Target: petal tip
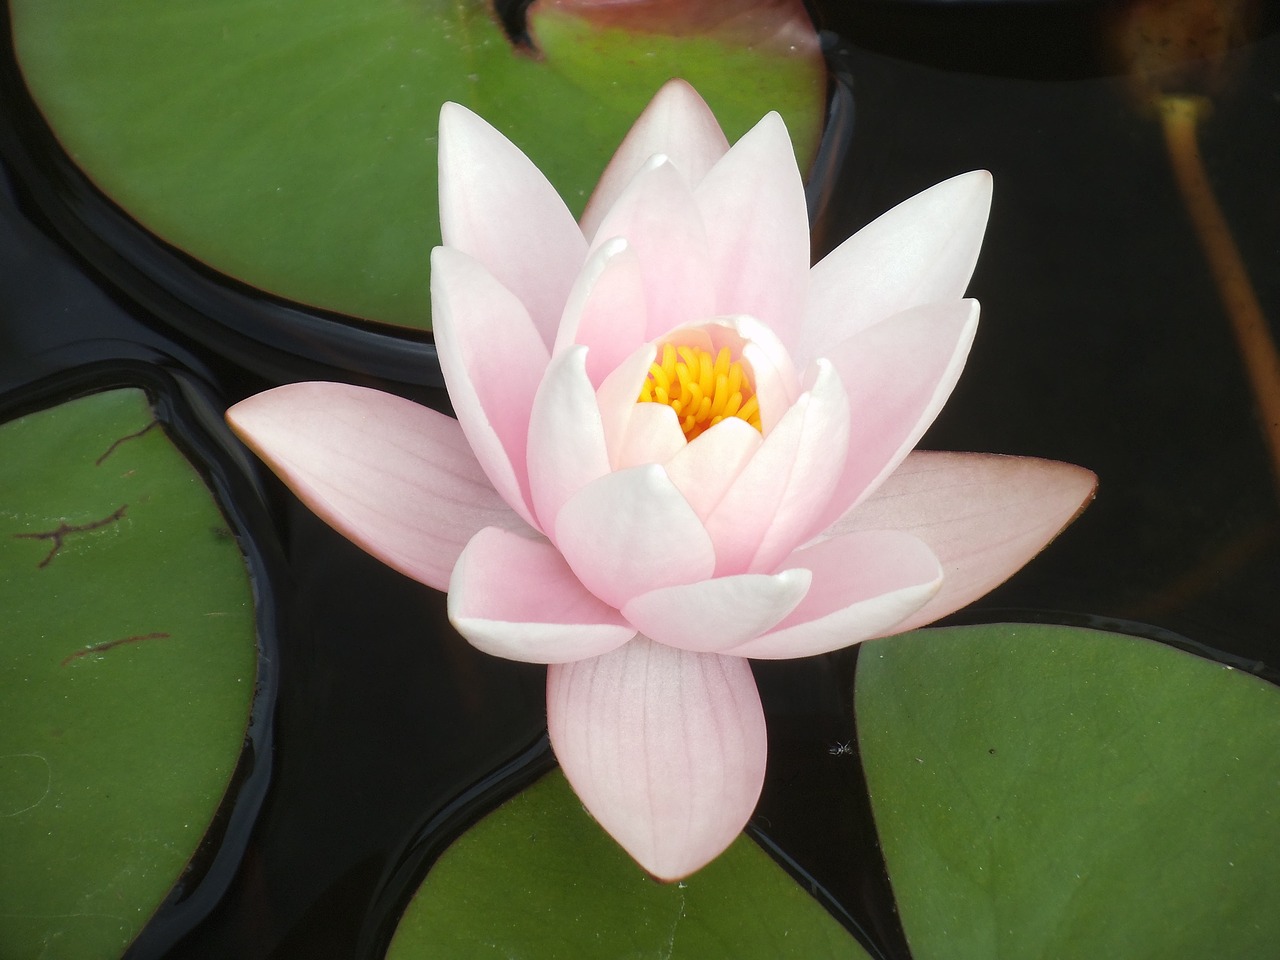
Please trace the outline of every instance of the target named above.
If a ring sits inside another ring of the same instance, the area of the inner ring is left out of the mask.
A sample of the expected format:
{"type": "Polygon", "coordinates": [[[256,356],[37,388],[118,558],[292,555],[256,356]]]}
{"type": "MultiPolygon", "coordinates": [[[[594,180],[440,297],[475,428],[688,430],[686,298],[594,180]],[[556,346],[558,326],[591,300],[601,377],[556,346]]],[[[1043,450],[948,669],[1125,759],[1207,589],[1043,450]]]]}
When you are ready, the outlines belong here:
{"type": "Polygon", "coordinates": [[[985,169],[978,169],[953,177],[952,182],[959,186],[963,186],[971,191],[975,202],[989,208],[992,200],[994,185],[994,178],[992,173],[985,169]]]}
{"type": "Polygon", "coordinates": [[[669,882],[690,875],[720,855],[739,836],[754,809],[763,784],[767,745],[763,712],[749,665],[740,658],[686,653],[640,638],[605,656],[572,664],[552,666],[548,672],[548,727],[551,743],[565,776],[589,813],[640,866],[657,879],[669,882]]]}
{"type": "Polygon", "coordinates": [[[705,111],[709,112],[709,108],[704,99],[690,83],[682,78],[677,77],[667,80],[652,98],[649,109],[660,108],[674,109],[699,114],[705,111]]]}
{"type": "Polygon", "coordinates": [[[487,121],[465,106],[454,101],[445,101],[441,106],[438,118],[438,164],[443,168],[447,167],[449,160],[448,151],[451,142],[464,140],[476,131],[491,127],[487,121]]]}

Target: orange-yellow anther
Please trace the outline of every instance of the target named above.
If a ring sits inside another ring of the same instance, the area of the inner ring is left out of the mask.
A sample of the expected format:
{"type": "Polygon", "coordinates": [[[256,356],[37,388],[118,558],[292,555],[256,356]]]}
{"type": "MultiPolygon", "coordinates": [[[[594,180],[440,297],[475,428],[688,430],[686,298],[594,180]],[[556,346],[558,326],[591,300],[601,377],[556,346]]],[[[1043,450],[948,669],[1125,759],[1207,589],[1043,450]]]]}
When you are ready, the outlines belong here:
{"type": "Polygon", "coordinates": [[[736,417],[745,421],[758,430],[762,429],[758,405],[750,379],[740,362],[731,360],[730,348],[722,347],[714,357],[702,348],[665,344],[660,360],[651,365],[637,402],[656,402],[670,406],[679,416],[682,429],[687,439],[692,440],[725,418],[736,417]]]}

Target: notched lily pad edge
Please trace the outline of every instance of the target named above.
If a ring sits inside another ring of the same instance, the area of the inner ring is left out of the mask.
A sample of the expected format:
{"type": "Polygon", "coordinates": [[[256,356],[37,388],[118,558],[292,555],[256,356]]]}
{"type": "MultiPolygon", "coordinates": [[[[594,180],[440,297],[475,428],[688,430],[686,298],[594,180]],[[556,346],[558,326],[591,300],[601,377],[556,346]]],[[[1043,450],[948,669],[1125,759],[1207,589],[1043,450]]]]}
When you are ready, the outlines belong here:
{"type": "Polygon", "coordinates": [[[123,955],[123,960],[159,960],[210,913],[225,894],[238,871],[272,777],[274,713],[278,689],[276,654],[280,626],[272,584],[280,580],[283,559],[251,470],[222,419],[221,408],[207,388],[193,378],[138,361],[114,360],[79,367],[14,388],[0,397],[0,423],[88,396],[117,389],[143,390],[165,434],[200,475],[231,530],[248,565],[254,598],[257,644],[255,688],[242,750],[212,822],[180,878],[123,955]]]}
{"type": "MultiPolygon", "coordinates": [[[[356,956],[369,960],[380,960],[385,956],[402,919],[422,884],[441,856],[469,830],[546,775],[559,768],[545,732],[503,764],[425,818],[411,833],[412,838],[394,865],[383,875],[362,931],[356,956]]],[[[753,820],[743,831],[876,960],[885,960],[885,955],[849,911],[770,838],[766,830],[753,820]]]]}
{"type": "Polygon", "coordinates": [[[818,882],[796,861],[771,839],[768,833],[752,820],[743,832],[754,841],[760,848],[841,925],[874,960],[887,960],[887,956],[862,923],[824,886],[818,882]]]}
{"type": "Polygon", "coordinates": [[[426,876],[449,847],[475,825],[557,766],[545,732],[505,762],[447,803],[424,816],[408,834],[411,838],[397,860],[387,868],[378,885],[359,938],[358,957],[378,960],[385,956],[402,918],[426,876]]]}
{"type": "MultiPolygon", "coordinates": [[[[0,159],[8,168],[21,205],[37,227],[139,307],[239,365],[274,380],[335,379],[380,387],[386,379],[412,387],[443,388],[444,382],[432,333],[373,321],[295,302],[250,286],[207,265],[150,232],[102,192],[64,150],[31,97],[16,60],[8,6],[0,10],[0,159]]],[[[806,188],[817,252],[825,252],[843,237],[827,237],[823,218],[845,162],[853,132],[853,104],[849,49],[830,33],[821,36],[829,73],[828,105],[822,138],[806,188]]]]}

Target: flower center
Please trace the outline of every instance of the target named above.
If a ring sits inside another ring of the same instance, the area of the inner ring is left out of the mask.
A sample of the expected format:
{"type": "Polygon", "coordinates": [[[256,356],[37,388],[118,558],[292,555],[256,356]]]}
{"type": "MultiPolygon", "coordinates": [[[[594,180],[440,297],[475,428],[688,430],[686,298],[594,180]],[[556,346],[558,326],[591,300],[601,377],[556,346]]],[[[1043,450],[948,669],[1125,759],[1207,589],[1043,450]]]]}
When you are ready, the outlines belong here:
{"type": "Polygon", "coordinates": [[[730,416],[742,419],[758,430],[762,430],[758,404],[749,375],[739,361],[732,361],[730,349],[723,346],[714,357],[702,348],[665,344],[660,361],[653,363],[643,384],[637,402],[656,402],[670,406],[677,414],[687,440],[692,440],[711,427],[730,416]]]}

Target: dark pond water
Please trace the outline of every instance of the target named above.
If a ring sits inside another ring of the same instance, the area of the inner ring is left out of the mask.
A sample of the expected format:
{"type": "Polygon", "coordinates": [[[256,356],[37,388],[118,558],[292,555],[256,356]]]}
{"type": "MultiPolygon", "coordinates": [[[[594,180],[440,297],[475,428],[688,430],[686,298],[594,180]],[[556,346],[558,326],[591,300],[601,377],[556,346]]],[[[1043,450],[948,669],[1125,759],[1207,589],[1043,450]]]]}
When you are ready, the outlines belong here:
{"type": "MultiPolygon", "coordinates": [[[[1171,179],[1159,126],[1135,112],[1100,54],[1101,4],[829,4],[816,5],[852,91],[853,130],[821,228],[829,245],[924,186],[976,166],[995,172],[996,204],[972,292],[984,305],[979,337],[960,387],[922,446],[1043,456],[1089,465],[1102,478],[1098,501],[1035,563],[957,619],[1109,617],[1183,635],[1243,662],[1280,662],[1280,508],[1252,401],[1221,306],[1171,179]]],[[[274,713],[259,716],[257,764],[246,764],[242,810],[223,824],[230,857],[205,856],[215,903],[193,886],[130,956],[280,958],[357,955],[376,948],[393,910],[434,845],[416,846],[428,828],[445,838],[545,764],[543,670],[484,657],[451,633],[441,595],[394,574],[327,529],[237,450],[218,420],[224,406],[279,381],[332,376],[381,386],[443,409],[447,401],[428,369],[429,341],[399,343],[253,294],[177,258],[106,209],[54,148],[20,97],[12,63],[6,63],[0,145],[0,412],[7,416],[93,383],[140,382],[159,397],[171,427],[232,495],[242,528],[262,544],[259,569],[273,602],[264,625],[278,694],[274,713]],[[264,345],[237,332],[236,324],[259,314],[275,332],[264,345]],[[270,514],[252,506],[260,482],[270,514]]],[[[862,794],[856,758],[829,756],[826,745],[854,741],[850,706],[855,652],[758,667],[771,732],[769,780],[754,824],[886,958],[906,957],[862,794]]],[[[1202,151],[1267,313],[1280,318],[1280,188],[1280,37],[1265,19],[1258,38],[1237,54],[1237,77],[1202,130],[1202,151]]]]}

